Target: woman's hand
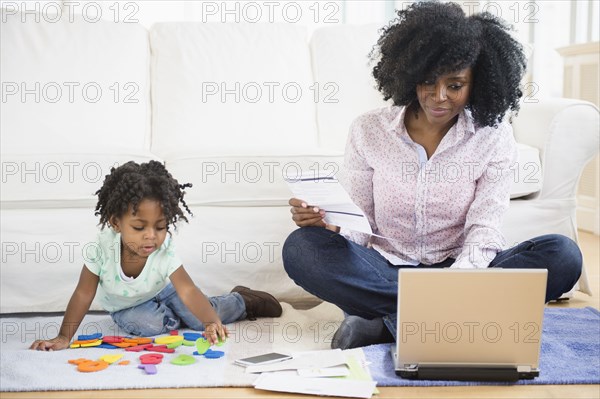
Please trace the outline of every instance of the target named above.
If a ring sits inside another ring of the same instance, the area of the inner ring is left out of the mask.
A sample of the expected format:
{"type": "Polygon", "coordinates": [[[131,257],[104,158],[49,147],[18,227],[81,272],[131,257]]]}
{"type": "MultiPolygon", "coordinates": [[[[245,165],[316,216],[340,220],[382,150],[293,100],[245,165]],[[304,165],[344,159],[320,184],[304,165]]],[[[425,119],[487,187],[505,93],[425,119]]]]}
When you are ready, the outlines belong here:
{"type": "Polygon", "coordinates": [[[323,219],[325,216],[325,211],[315,206],[309,206],[305,201],[295,198],[291,198],[288,203],[291,207],[292,218],[296,225],[300,227],[316,226],[317,227],[326,227],[326,224],[323,219]]]}
{"type": "Polygon", "coordinates": [[[204,336],[211,345],[217,344],[219,340],[225,341],[228,336],[228,332],[226,327],[222,325],[220,321],[218,322],[214,322],[206,323],[205,326],[204,336]]]}
{"type": "Polygon", "coordinates": [[[37,340],[33,342],[29,349],[36,350],[49,351],[60,350],[65,349],[69,347],[70,339],[62,335],[58,335],[58,336],[52,339],[48,340],[37,340]]]}

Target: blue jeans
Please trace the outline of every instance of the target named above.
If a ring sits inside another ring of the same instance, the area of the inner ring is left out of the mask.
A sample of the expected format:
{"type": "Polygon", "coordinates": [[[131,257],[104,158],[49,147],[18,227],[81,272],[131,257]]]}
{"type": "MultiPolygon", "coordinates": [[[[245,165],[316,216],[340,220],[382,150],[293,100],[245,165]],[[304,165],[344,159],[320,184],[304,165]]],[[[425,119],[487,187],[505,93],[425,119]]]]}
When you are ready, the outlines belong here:
{"type": "MultiPolygon", "coordinates": [[[[298,285],[314,295],[341,308],[345,313],[368,319],[382,317],[386,326],[396,336],[396,315],[398,280],[398,268],[415,266],[394,266],[375,250],[357,244],[332,231],[319,227],[304,227],[296,230],[290,234],[283,246],[283,261],[286,272],[298,285]]],[[[548,270],[546,302],[557,299],[572,288],[579,278],[582,268],[582,254],[576,243],[565,236],[552,234],[537,237],[498,253],[489,267],[516,268],[544,268],[548,270]]],[[[449,258],[441,262],[430,266],[421,264],[417,267],[450,267],[455,259],[449,258]]]]}
{"type": "MultiPolygon", "coordinates": [[[[112,313],[111,316],[115,323],[128,334],[143,336],[149,336],[163,334],[175,329],[188,327],[194,330],[203,331],[204,326],[190,311],[180,299],[170,282],[156,297],[139,305],[112,313]]],[[[246,310],[244,301],[239,293],[231,293],[226,295],[207,298],[224,325],[226,324],[246,318],[246,310]]]]}

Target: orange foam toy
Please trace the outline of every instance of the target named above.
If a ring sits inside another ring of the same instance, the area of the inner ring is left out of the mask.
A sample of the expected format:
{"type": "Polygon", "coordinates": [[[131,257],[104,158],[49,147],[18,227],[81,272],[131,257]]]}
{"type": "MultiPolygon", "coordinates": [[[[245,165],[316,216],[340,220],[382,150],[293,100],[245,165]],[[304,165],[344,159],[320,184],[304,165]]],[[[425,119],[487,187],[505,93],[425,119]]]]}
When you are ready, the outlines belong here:
{"type": "Polygon", "coordinates": [[[90,361],[90,359],[80,358],[76,359],[72,359],[67,361],[69,362],[67,363],[77,365],[84,362],[89,361],[90,361]]]}
{"type": "Polygon", "coordinates": [[[107,362],[100,360],[95,361],[91,360],[90,361],[79,363],[77,367],[78,371],[83,372],[94,372],[106,369],[109,365],[107,362]]]}
{"type": "Polygon", "coordinates": [[[137,337],[135,338],[125,338],[124,337],[123,342],[131,343],[135,343],[136,345],[140,345],[149,344],[153,342],[153,339],[151,338],[141,337],[137,337]]]}

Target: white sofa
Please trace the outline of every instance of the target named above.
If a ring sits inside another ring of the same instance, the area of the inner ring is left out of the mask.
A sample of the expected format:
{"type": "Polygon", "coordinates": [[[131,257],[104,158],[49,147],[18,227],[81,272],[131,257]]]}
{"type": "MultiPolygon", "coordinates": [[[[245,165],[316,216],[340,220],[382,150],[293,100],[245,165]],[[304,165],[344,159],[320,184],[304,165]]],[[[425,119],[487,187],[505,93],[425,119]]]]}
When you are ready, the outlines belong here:
{"type": "MultiPolygon", "coordinates": [[[[174,233],[178,250],[190,275],[208,296],[228,292],[236,283],[270,291],[281,300],[302,305],[316,300],[289,280],[280,263],[282,242],[294,228],[286,201],[290,196],[281,174],[319,169],[335,171],[342,159],[348,126],[354,117],[375,107],[386,106],[375,89],[366,56],[377,37],[377,26],[337,26],[318,29],[309,38],[304,28],[290,24],[160,23],[148,30],[136,24],[62,19],[53,23],[12,13],[2,15],[0,70],[2,74],[1,147],[2,154],[1,221],[2,260],[0,282],[0,312],[63,311],[77,281],[86,251],[97,230],[94,194],[112,165],[133,161],[162,160],[178,180],[195,184],[185,197],[195,216],[174,233]]],[[[514,198],[503,229],[510,244],[539,234],[557,232],[576,239],[575,190],[582,167],[599,150],[598,109],[586,102],[564,99],[535,99],[535,103],[524,103],[513,127],[520,146],[520,162],[515,171],[514,198]]],[[[590,293],[584,274],[578,288],[590,293]]]]}

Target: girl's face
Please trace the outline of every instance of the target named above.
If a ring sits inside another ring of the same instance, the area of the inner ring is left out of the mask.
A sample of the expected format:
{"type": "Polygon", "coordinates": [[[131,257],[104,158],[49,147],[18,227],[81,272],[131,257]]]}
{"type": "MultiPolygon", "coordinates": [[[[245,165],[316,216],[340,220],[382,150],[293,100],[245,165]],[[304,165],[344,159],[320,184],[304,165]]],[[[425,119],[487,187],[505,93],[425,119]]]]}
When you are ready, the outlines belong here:
{"type": "Polygon", "coordinates": [[[440,76],[435,82],[426,82],[417,86],[417,97],[420,105],[425,114],[427,120],[431,125],[442,126],[452,123],[454,118],[463,111],[469,100],[471,86],[472,74],[471,68],[467,68],[462,70],[440,76]]]}
{"type": "Polygon", "coordinates": [[[162,245],[166,237],[167,231],[167,223],[162,210],[160,202],[150,199],[144,199],[139,203],[137,212],[134,216],[132,206],[130,206],[127,212],[119,218],[115,217],[111,218],[111,223],[115,230],[121,233],[122,237],[122,249],[121,262],[135,262],[140,261],[144,263],[148,256],[162,245]]]}

